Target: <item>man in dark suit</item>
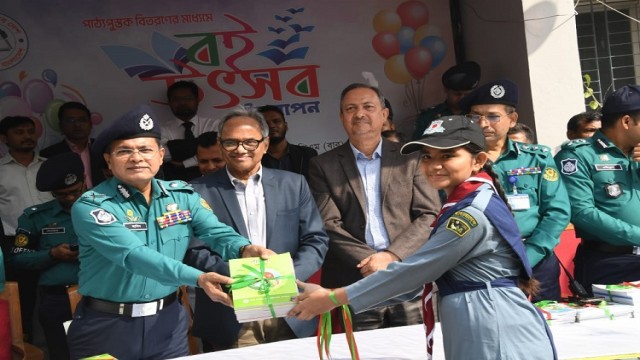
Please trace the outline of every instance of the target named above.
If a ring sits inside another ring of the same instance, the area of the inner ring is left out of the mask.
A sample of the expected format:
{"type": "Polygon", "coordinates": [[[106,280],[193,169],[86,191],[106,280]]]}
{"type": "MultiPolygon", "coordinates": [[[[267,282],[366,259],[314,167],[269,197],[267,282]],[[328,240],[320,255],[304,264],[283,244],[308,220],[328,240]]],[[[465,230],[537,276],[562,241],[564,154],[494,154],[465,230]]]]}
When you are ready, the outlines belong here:
{"type": "Polygon", "coordinates": [[[60,130],[65,137],[61,142],[51,145],[40,151],[40,156],[47,158],[63,153],[70,152],[75,152],[81,157],[85,170],[85,182],[88,190],[100,182],[105,179],[100,168],[99,159],[93,159],[91,151],[91,145],[95,139],[89,138],[92,130],[91,112],[84,104],[77,102],[66,102],[58,109],[58,118],[60,130]]]}
{"type": "MultiPolygon", "coordinates": [[[[268,130],[261,114],[257,110],[239,108],[226,115],[220,128],[219,140],[227,167],[192,181],[193,188],[209,203],[218,219],[251,240],[252,244],[265,246],[277,253],[289,252],[293,259],[296,277],[301,280],[307,279],[319,269],[327,251],[328,237],[323,227],[323,223],[306,181],[303,176],[290,172],[261,167],[261,160],[268,147],[268,130]]],[[[194,335],[202,337],[207,342],[215,343],[217,349],[232,346],[240,346],[310,336],[315,333],[317,321],[302,321],[292,318],[279,318],[242,324],[238,335],[238,327],[231,322],[219,319],[229,319],[224,313],[233,309],[223,309],[198,291],[196,295],[196,306],[193,329],[194,335]],[[227,334],[239,336],[237,344],[231,343],[227,334]]]]}
{"type": "MultiPolygon", "coordinates": [[[[352,84],[343,90],[341,97],[340,115],[343,126],[348,136],[348,142],[311,160],[310,165],[309,182],[330,238],[329,250],[322,268],[322,286],[330,288],[346,286],[380,269],[385,269],[390,262],[401,261],[425,243],[440,205],[437,192],[429,186],[421,172],[419,155],[401,156],[399,145],[381,138],[381,129],[387,114],[383,96],[377,88],[363,84],[352,84]]],[[[357,330],[366,330],[385,327],[415,324],[421,321],[419,300],[383,307],[354,315],[354,324],[357,330]]]]}
{"type": "Polygon", "coordinates": [[[309,160],[318,155],[317,151],[309,147],[291,144],[287,141],[286,136],[288,126],[284,114],[281,109],[276,106],[270,105],[258,107],[258,111],[262,113],[269,128],[269,145],[267,153],[262,157],[262,165],[269,168],[291,171],[302,175],[308,179],[309,160]]]}

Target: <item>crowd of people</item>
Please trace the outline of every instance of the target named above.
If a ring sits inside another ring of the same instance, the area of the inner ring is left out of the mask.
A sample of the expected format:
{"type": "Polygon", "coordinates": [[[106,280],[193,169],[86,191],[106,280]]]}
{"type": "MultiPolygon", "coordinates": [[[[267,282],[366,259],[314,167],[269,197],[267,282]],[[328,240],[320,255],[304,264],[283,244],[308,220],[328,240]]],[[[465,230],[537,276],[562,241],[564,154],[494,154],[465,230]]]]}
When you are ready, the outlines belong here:
{"type": "Polygon", "coordinates": [[[218,121],[198,115],[199,89],[193,82],[179,81],[167,88],[167,101],[175,119],[160,120],[147,105],[135,107],[114,120],[93,139],[88,106],[75,102],[64,103],[57,114],[63,140],[36,153],[35,123],[29,117],[11,116],[0,120],[0,138],[9,151],[0,161],[0,215],[3,232],[0,277],[19,282],[25,336],[33,336],[34,311],[51,359],[75,359],[106,353],[121,359],[159,359],[188,355],[187,333],[193,318],[191,334],[200,338],[205,352],[315,335],[318,315],[345,303],[351,305],[355,331],[424,323],[430,352],[436,316],[441,320],[447,358],[554,358],[556,352],[547,326],[531,303],[541,300],[561,301],[559,261],[553,250],[570,221],[581,241],[575,257],[575,275],[589,293],[593,283],[608,284],[640,280],[640,222],[631,210],[638,199],[640,144],[640,86],[627,85],[609,95],[600,112],[584,112],[569,119],[566,141],[557,151],[536,143],[534,130],[518,122],[519,86],[505,78],[480,84],[480,66],[468,61],[448,69],[441,78],[446,100],[418,114],[411,142],[394,127],[391,105],[377,87],[354,82],[341,92],[339,117],[348,140],[343,145],[319,155],[315,150],[288,142],[286,117],[277,105],[233,109],[218,121]],[[261,257],[290,252],[302,292],[288,317],[238,323],[231,306],[229,258],[261,257]],[[83,297],[72,315],[67,290],[75,284],[83,297]],[[193,289],[193,314],[181,305],[180,289],[193,289]],[[72,320],[67,333],[62,323],[72,320]],[[438,316],[432,302],[438,298],[438,316]]]}

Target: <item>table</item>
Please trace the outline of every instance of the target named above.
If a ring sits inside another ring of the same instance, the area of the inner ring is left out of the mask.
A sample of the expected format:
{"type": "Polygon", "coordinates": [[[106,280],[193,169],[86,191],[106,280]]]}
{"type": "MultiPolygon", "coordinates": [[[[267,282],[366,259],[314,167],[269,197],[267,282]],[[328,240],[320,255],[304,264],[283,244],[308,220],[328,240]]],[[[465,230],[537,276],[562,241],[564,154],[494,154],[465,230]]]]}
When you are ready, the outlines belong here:
{"type": "MultiPolygon", "coordinates": [[[[588,320],[580,323],[564,324],[555,324],[551,326],[560,359],[572,359],[597,356],[634,353],[640,353],[640,319],[630,318],[620,318],[613,320],[606,319],[588,320]]],[[[355,334],[361,359],[394,360],[425,359],[425,346],[424,333],[422,325],[400,327],[360,332],[355,334]]],[[[250,359],[255,360],[318,359],[315,338],[304,338],[223,351],[179,358],[185,360],[215,360],[224,359],[235,360],[250,359]]],[[[331,352],[333,360],[345,360],[350,358],[344,334],[337,334],[332,337],[331,352]]],[[[440,331],[438,323],[433,360],[445,360],[440,331]]]]}

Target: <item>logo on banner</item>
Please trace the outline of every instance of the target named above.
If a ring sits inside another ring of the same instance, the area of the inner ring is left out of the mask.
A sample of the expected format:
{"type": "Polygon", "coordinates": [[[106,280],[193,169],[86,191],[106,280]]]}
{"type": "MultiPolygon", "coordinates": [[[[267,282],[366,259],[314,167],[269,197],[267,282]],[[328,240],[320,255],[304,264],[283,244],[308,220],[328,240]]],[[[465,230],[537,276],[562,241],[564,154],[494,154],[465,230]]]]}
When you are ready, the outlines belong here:
{"type": "Polygon", "coordinates": [[[28,38],[25,31],[20,24],[13,19],[3,14],[0,14],[0,71],[8,69],[20,63],[26,56],[28,49],[28,38]]]}

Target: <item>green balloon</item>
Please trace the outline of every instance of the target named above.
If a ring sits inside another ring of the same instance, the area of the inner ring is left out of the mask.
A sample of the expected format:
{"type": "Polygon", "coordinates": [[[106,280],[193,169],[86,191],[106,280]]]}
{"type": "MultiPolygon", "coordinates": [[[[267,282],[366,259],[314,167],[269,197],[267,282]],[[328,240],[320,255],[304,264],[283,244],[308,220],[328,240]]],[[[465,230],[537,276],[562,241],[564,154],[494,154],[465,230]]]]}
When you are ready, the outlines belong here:
{"type": "Polygon", "coordinates": [[[51,129],[57,132],[60,132],[58,113],[59,108],[66,102],[59,99],[54,99],[47,104],[45,108],[45,116],[47,123],[51,129]]]}

